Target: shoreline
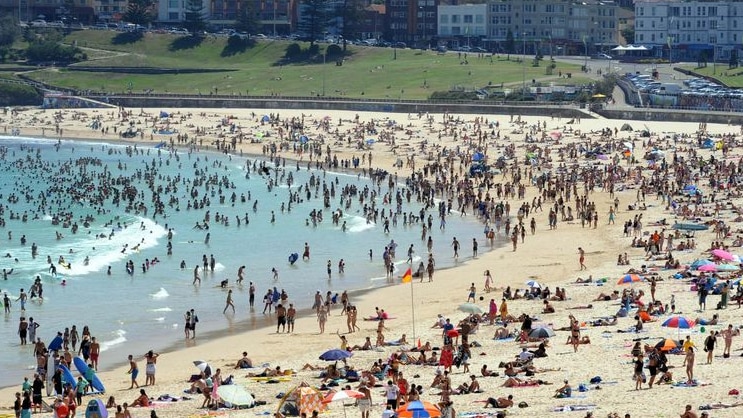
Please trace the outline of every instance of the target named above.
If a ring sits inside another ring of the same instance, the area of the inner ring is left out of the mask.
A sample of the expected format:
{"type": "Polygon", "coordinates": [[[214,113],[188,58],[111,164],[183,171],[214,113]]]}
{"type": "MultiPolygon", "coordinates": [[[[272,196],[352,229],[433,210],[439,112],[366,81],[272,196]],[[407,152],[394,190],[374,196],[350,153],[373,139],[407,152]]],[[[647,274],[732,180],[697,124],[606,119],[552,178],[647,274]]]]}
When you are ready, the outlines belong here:
{"type": "MultiPolygon", "coordinates": [[[[616,225],[606,225],[605,209],[610,202],[608,193],[596,190],[591,199],[602,208],[598,229],[581,228],[579,223],[560,222],[558,230],[549,231],[545,222],[547,212],[535,213],[539,220],[536,237],[527,234],[527,240],[512,253],[508,240],[499,234],[497,248],[449,269],[438,270],[433,284],[412,282],[416,300],[410,300],[408,287],[386,286],[352,295],[352,303],[358,306],[361,318],[376,305],[399,318],[387,322],[386,340],[391,341],[403,334],[415,329],[416,338],[437,344],[440,332],[429,328],[438,312],[456,321],[463,316],[455,308],[466,299],[469,282],[476,282],[478,296],[500,299],[500,290],[487,294],[482,291],[482,270],[491,269],[497,287],[511,286],[521,289],[526,278],[533,277],[548,286],[566,286],[570,300],[556,303],[557,314],[541,314],[541,304],[522,300],[509,302],[510,311],[515,315],[526,313],[540,318],[543,324],[565,325],[567,313],[573,313],[581,320],[614,313],[614,303],[592,302],[598,292],[621,288],[612,281],[631,266],[616,266],[616,253],[630,252],[633,267],[646,263],[641,249],[631,248],[627,238],[622,236],[621,223],[639,212],[628,212],[625,207],[634,200],[635,188],[617,192],[621,202],[616,225]],[[606,286],[575,286],[575,276],[610,277],[606,286]],[[576,246],[586,248],[588,272],[578,271],[576,246]],[[571,311],[570,306],[593,303],[594,309],[571,311]],[[415,324],[409,316],[410,307],[415,306],[415,324]]],[[[654,415],[669,416],[681,411],[687,400],[678,400],[679,390],[697,403],[725,402],[729,385],[726,379],[734,379],[735,359],[715,359],[715,366],[698,366],[700,379],[718,384],[686,389],[656,388],[634,392],[630,365],[626,365],[627,345],[637,334],[603,334],[616,329],[589,328],[585,332],[594,341],[592,345],[582,346],[578,354],[563,344],[563,334],[557,334],[548,357],[538,366],[559,369],[540,376],[553,384],[567,378],[574,385],[600,374],[608,381],[615,380],[619,383],[604,385],[601,392],[590,390],[575,401],[556,400],[551,396],[554,388],[515,389],[499,387],[503,379],[480,379],[487,393],[454,398],[458,412],[482,408],[470,404],[480,398],[513,394],[516,401],[527,400],[530,408],[509,410],[509,414],[524,416],[542,415],[557,405],[595,403],[597,416],[613,411],[640,416],[654,415]]],[[[267,363],[297,370],[306,362],[317,364],[317,354],[326,348],[337,348],[339,342],[331,328],[342,329],[346,322],[336,314],[329,318],[326,335],[318,335],[313,315],[298,317],[295,335],[275,334],[265,327],[211,340],[200,335],[195,346],[169,352],[158,361],[158,384],[150,394],[180,393],[192,360],[203,359],[217,367],[233,363],[244,349],[257,365],[267,363]]],[[[307,380],[314,384],[314,372],[302,372],[288,384],[266,385],[242,378],[243,371],[228,370],[260,398],[269,402],[267,406],[245,411],[229,411],[229,416],[244,417],[275,410],[274,395],[300,380],[307,380]]],[[[484,326],[476,340],[483,345],[472,359],[474,372],[484,363],[493,365],[519,351],[519,345],[490,340],[494,328],[484,326]],[[479,357],[480,349],[488,355],[479,357]]],[[[694,296],[685,282],[667,280],[659,283],[658,292],[665,301],[673,293],[680,309],[693,315],[712,316],[712,308],[704,313],[693,312],[694,296]]],[[[128,387],[126,368],[120,367],[100,375],[120,403],[134,395],[121,387],[128,387]]],[[[199,404],[181,401],[180,405],[156,410],[164,418],[189,416],[199,404]]],[[[381,352],[357,352],[350,362],[364,368],[378,358],[385,358],[395,349],[387,347],[381,352]]],[[[649,195],[647,211],[643,212],[648,222],[662,218],[675,219],[649,195]]],[[[434,369],[406,365],[406,375],[422,374],[415,382],[427,386],[434,369]]],[[[347,334],[352,344],[361,342],[364,335],[373,335],[376,324],[362,323],[359,334],[347,334]]],[[[650,332],[642,337],[676,336],[676,330],[664,330],[657,324],[648,324],[650,332]]],[[[502,123],[513,137],[520,157],[525,143],[507,122],[502,123]]],[[[691,262],[701,250],[675,253],[684,263],[691,262]]],[[[520,201],[529,201],[537,190],[528,183],[526,199],[511,199],[513,205],[520,201]]],[[[735,409],[714,411],[714,417],[734,417],[735,409]]],[[[455,386],[467,378],[459,368],[452,376],[455,386]]],[[[722,324],[726,324],[737,311],[720,311],[722,324]]],[[[149,409],[133,409],[134,418],[149,416],[149,409]]],[[[0,389],[0,399],[11,400],[11,388],[0,389]]],[[[680,379],[683,374],[678,356],[672,356],[680,379]]],[[[329,416],[341,417],[341,406],[333,406],[329,416]]],[[[388,163],[396,159],[377,148],[375,158],[381,153],[388,163]]],[[[377,403],[381,396],[375,391],[374,415],[381,410],[377,403]]],[[[423,399],[435,402],[438,398],[427,390],[423,399]]],[[[600,121],[591,125],[600,128],[614,123],[600,121]]],[[[731,131],[733,127],[713,126],[719,132],[731,131]]],[[[703,247],[702,240],[712,236],[699,233],[699,249],[703,247]]],[[[700,346],[702,341],[697,330],[691,335],[700,346]]],[[[621,326],[632,325],[632,318],[621,319],[621,326]]],[[[694,127],[690,124],[677,127],[691,133],[694,127]]],[[[664,278],[672,271],[659,271],[664,278]]],[[[455,147],[463,142],[446,142],[455,147]]],[[[555,124],[547,119],[551,130],[555,124]]]]}

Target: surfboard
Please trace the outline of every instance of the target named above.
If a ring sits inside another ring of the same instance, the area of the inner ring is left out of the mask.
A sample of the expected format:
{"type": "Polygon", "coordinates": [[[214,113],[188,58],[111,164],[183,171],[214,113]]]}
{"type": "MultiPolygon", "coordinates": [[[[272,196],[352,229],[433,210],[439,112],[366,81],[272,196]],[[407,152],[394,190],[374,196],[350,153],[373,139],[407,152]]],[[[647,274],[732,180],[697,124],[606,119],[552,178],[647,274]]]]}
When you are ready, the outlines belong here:
{"type": "MultiPolygon", "coordinates": [[[[76,368],[80,374],[84,377],[88,375],[89,368],[83,358],[78,357],[74,357],[73,362],[76,368]]],[[[104,386],[94,371],[93,372],[92,376],[92,380],[93,381],[89,382],[92,388],[101,393],[105,392],[105,388],[104,386]]]]}
{"type": "Polygon", "coordinates": [[[46,382],[45,386],[47,396],[52,396],[53,388],[53,382],[52,377],[54,373],[53,365],[54,367],[54,361],[53,356],[49,355],[47,360],[46,371],[46,382]]]}
{"type": "Polygon", "coordinates": [[[74,388],[75,390],[77,381],[74,377],[74,376],[67,366],[63,365],[58,366],[62,371],[62,375],[63,385],[66,384],[70,384],[72,388],[73,390],[74,388]]]}
{"type": "Polygon", "coordinates": [[[59,262],[58,264],[66,268],[66,269],[70,269],[71,268],[71,264],[67,262],[59,262]]]}
{"type": "Polygon", "coordinates": [[[63,337],[61,336],[57,336],[49,343],[48,348],[49,351],[58,351],[62,348],[63,342],[63,337]]]}

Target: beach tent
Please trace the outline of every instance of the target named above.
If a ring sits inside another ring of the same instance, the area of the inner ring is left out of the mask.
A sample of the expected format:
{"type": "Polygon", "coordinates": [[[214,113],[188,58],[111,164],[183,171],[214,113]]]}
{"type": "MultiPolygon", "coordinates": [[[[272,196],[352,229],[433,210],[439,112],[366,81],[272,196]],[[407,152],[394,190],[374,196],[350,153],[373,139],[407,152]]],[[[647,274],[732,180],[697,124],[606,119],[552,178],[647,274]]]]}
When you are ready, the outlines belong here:
{"type": "Polygon", "coordinates": [[[277,410],[287,416],[297,416],[304,412],[310,417],[313,411],[323,412],[327,406],[323,402],[323,397],[321,392],[309,386],[305,381],[298,385],[287,392],[282,398],[279,403],[277,410]]]}
{"type": "Polygon", "coordinates": [[[253,396],[241,385],[232,384],[230,385],[220,385],[217,389],[217,394],[225,403],[229,403],[232,407],[240,409],[241,408],[251,408],[255,406],[255,401],[253,396]]]}
{"type": "Polygon", "coordinates": [[[626,123],[622,125],[620,129],[622,131],[633,131],[633,128],[627,123],[626,123]]]}
{"type": "Polygon", "coordinates": [[[711,149],[715,146],[714,141],[710,138],[708,138],[702,143],[701,148],[706,149],[711,149]]]}
{"type": "Polygon", "coordinates": [[[85,413],[85,418],[108,418],[108,412],[103,401],[100,399],[93,399],[88,402],[85,413]]]}
{"type": "Polygon", "coordinates": [[[264,115],[261,119],[262,122],[269,122],[270,120],[270,119],[269,115],[264,115]]]}
{"type": "Polygon", "coordinates": [[[165,111],[160,110],[159,117],[162,118],[167,118],[169,117],[169,113],[165,111]]]}

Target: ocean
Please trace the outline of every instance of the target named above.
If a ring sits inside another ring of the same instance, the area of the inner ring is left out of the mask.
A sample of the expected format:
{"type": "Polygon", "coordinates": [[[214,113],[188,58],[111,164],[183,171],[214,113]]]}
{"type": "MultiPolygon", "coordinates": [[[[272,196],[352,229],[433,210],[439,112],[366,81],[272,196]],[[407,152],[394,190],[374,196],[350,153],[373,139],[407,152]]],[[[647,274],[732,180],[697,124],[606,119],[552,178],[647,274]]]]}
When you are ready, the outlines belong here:
{"type": "MultiPolygon", "coordinates": [[[[415,191],[408,202],[406,180],[400,177],[389,190],[389,176],[377,184],[355,172],[313,170],[289,160],[277,165],[265,158],[228,156],[214,152],[170,151],[149,146],[0,136],[0,220],[0,268],[10,272],[0,287],[13,303],[0,328],[0,343],[5,347],[0,358],[0,386],[20,385],[24,376],[32,376],[35,365],[31,344],[22,347],[17,333],[20,316],[31,317],[39,324],[37,334],[47,345],[56,334],[75,324],[80,331],[86,324],[102,346],[100,368],[123,364],[128,354],[141,355],[147,351],[185,346],[183,326],[185,312],[193,308],[199,317],[198,334],[223,332],[235,333],[266,324],[260,303],[268,288],[286,289],[290,300],[300,309],[310,308],[316,291],[339,293],[394,284],[407,268],[407,248],[414,244],[413,270],[429,256],[422,238],[421,203],[416,202],[415,191]],[[397,245],[394,280],[386,277],[382,254],[393,239],[397,245]],[[43,299],[29,299],[23,312],[18,297],[22,288],[28,294],[37,277],[42,281],[43,299]],[[234,292],[236,313],[222,314],[227,291],[219,286],[223,279],[234,292]],[[201,285],[192,285],[194,267],[214,257],[214,271],[200,271],[201,285]],[[248,284],[251,280],[257,287],[255,312],[248,309],[248,284]],[[382,213],[389,214],[397,211],[397,222],[390,221],[389,232],[385,232],[382,213]],[[244,285],[235,285],[239,266],[246,265],[244,285]],[[310,247],[310,260],[302,260],[305,243],[310,247]],[[293,252],[300,256],[294,265],[287,260],[293,252]],[[339,274],[338,263],[343,258],[346,272],[339,274]],[[376,221],[364,213],[379,212],[376,221]],[[58,274],[51,273],[49,260],[58,274]],[[326,272],[330,260],[331,278],[326,272]]],[[[455,236],[461,244],[459,263],[471,257],[471,240],[476,237],[482,254],[486,249],[482,225],[472,216],[448,215],[445,229],[439,229],[438,207],[427,209],[423,217],[432,216],[433,253],[437,270],[455,265],[451,243],[455,236]]]]}

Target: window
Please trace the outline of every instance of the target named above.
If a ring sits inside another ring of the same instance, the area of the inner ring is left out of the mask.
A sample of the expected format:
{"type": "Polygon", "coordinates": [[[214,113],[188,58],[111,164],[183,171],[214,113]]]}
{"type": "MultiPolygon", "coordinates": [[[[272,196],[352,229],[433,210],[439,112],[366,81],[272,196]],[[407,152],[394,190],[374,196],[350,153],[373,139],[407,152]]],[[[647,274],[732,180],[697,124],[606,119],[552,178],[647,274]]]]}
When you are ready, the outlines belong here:
{"type": "Polygon", "coordinates": [[[464,15],[463,18],[463,23],[473,23],[473,16],[471,15],[464,15]]]}
{"type": "Polygon", "coordinates": [[[483,15],[476,15],[475,18],[475,23],[478,24],[483,24],[485,19],[483,15]]]}
{"type": "Polygon", "coordinates": [[[180,2],[179,0],[168,0],[168,7],[172,9],[176,9],[179,8],[180,2]]]}
{"type": "Polygon", "coordinates": [[[718,23],[718,21],[714,20],[712,20],[708,23],[710,23],[710,29],[717,29],[718,23]]]}
{"type": "Polygon", "coordinates": [[[452,15],[451,18],[451,22],[452,24],[456,24],[460,23],[460,16],[458,15],[452,15]]]}
{"type": "Polygon", "coordinates": [[[458,26],[455,26],[451,27],[451,34],[454,35],[460,35],[461,33],[461,28],[458,26]]]}
{"type": "Polygon", "coordinates": [[[168,15],[168,20],[172,21],[176,21],[179,20],[179,13],[177,12],[169,12],[168,15]]]}

